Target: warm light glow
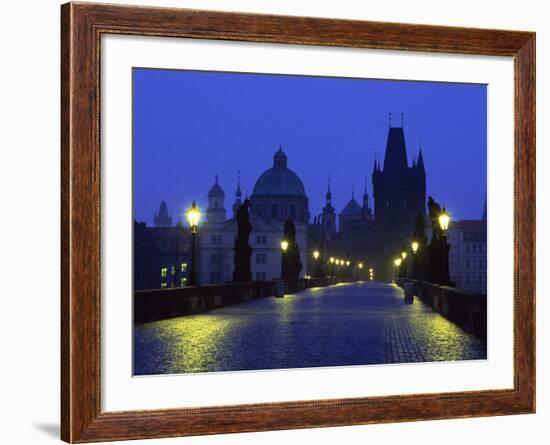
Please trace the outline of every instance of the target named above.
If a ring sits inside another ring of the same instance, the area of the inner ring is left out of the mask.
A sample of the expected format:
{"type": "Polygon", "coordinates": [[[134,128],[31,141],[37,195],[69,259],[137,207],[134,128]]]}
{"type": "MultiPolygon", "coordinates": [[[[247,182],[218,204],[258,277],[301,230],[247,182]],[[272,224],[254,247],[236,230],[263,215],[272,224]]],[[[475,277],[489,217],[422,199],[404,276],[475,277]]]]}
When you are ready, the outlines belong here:
{"type": "Polygon", "coordinates": [[[416,253],[419,247],[419,243],[415,241],[413,241],[411,245],[411,246],[413,253],[416,253]]]}
{"type": "Polygon", "coordinates": [[[335,258],[334,257],[330,257],[329,261],[331,262],[329,263],[334,263],[335,262],[335,258]]]}
{"type": "Polygon", "coordinates": [[[283,240],[281,243],[281,248],[283,252],[286,252],[288,248],[289,243],[287,242],[289,241],[283,240]]]}
{"type": "Polygon", "coordinates": [[[401,254],[401,255],[402,260],[406,260],[405,259],[407,255],[407,254],[404,250],[401,254]]]}
{"type": "Polygon", "coordinates": [[[359,263],[358,265],[359,269],[362,269],[363,267],[363,263],[359,263]]]}
{"type": "Polygon", "coordinates": [[[313,256],[316,261],[319,258],[320,254],[318,250],[316,250],[313,252],[313,256]]]}
{"type": "Polygon", "coordinates": [[[346,261],[346,266],[350,266],[350,261],[346,261]]]}
{"type": "Polygon", "coordinates": [[[369,268],[369,273],[372,274],[373,272],[373,268],[369,268]]]}
{"type": "Polygon", "coordinates": [[[402,263],[402,259],[400,258],[396,258],[394,261],[394,265],[398,267],[400,267],[401,263],[402,263]]]}
{"type": "Polygon", "coordinates": [[[450,217],[446,211],[444,207],[442,211],[438,218],[440,226],[443,232],[447,232],[449,224],[450,220],[450,217]]]}
{"type": "Polygon", "coordinates": [[[186,214],[189,224],[194,231],[198,225],[200,221],[201,215],[200,209],[197,207],[195,201],[193,201],[191,207],[187,210],[186,214]]]}

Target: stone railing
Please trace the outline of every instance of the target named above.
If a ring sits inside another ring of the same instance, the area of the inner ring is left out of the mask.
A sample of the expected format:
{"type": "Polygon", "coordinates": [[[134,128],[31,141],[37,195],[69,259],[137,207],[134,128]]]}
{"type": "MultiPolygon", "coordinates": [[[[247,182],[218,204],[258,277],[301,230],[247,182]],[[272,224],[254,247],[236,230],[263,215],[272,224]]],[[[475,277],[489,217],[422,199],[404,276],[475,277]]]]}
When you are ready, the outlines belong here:
{"type": "Polygon", "coordinates": [[[407,290],[407,293],[412,293],[412,295],[405,295],[405,300],[413,295],[420,299],[446,318],[459,326],[464,330],[481,338],[485,338],[487,334],[487,300],[486,296],[474,294],[451,287],[436,285],[428,282],[406,279],[397,279],[395,283],[407,290]]]}
{"type": "MultiPolygon", "coordinates": [[[[138,324],[208,311],[217,308],[245,302],[254,299],[272,296],[276,295],[276,281],[252,281],[254,282],[229,283],[166,289],[142,290],[134,291],[134,323],[138,324]]],[[[312,287],[322,287],[335,284],[339,281],[331,276],[324,278],[319,278],[288,280],[284,282],[284,293],[291,293],[312,287]]]]}

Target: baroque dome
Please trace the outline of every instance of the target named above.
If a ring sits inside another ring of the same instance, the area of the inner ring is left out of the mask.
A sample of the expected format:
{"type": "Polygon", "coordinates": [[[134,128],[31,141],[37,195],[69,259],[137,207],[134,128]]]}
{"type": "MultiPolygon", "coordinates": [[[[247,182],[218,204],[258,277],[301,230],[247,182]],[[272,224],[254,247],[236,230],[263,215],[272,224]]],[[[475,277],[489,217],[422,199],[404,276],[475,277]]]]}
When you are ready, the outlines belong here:
{"type": "Polygon", "coordinates": [[[224,191],[221,187],[218,182],[218,175],[216,175],[215,178],[215,183],[210,189],[208,193],[208,197],[218,197],[222,198],[225,197],[224,191]]]}
{"type": "Polygon", "coordinates": [[[256,182],[253,191],[253,195],[281,195],[297,197],[306,197],[304,185],[298,175],[287,167],[287,157],[280,146],[279,150],[275,153],[273,167],[262,173],[256,182]]]}

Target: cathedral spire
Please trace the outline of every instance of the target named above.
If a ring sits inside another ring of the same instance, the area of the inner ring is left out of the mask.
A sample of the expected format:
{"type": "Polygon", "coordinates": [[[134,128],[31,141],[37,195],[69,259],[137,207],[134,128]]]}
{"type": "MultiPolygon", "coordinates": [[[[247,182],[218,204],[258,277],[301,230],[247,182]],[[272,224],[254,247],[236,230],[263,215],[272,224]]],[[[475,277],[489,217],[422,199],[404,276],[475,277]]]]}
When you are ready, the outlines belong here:
{"type": "Polygon", "coordinates": [[[326,200],[327,206],[330,206],[331,204],[332,195],[331,190],[331,183],[330,172],[328,175],[328,185],[326,195],[326,200]]]}
{"type": "Polygon", "coordinates": [[[365,217],[370,217],[371,215],[371,211],[369,207],[368,188],[368,176],[366,176],[365,179],[365,187],[363,197],[363,202],[362,209],[364,218],[365,217]]]}
{"type": "Polygon", "coordinates": [[[422,152],[422,148],[420,148],[416,164],[416,167],[419,173],[424,174],[425,174],[425,170],[422,152]]]}
{"type": "Polygon", "coordinates": [[[236,196],[240,198],[242,195],[240,184],[240,169],[238,172],[238,181],[237,185],[236,196]]]}
{"type": "Polygon", "coordinates": [[[237,187],[235,195],[236,196],[235,201],[233,205],[233,214],[235,218],[240,207],[242,203],[242,193],[240,183],[240,169],[238,172],[237,183],[237,187]]]}

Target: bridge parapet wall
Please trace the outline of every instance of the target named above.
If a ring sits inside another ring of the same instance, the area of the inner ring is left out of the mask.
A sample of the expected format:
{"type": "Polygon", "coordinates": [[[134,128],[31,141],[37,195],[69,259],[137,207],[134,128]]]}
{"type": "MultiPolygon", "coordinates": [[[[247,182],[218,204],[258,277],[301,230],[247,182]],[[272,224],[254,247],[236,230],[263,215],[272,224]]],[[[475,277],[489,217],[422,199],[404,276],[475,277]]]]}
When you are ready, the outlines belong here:
{"type": "Polygon", "coordinates": [[[416,296],[446,318],[459,326],[465,331],[475,335],[480,338],[485,338],[487,333],[487,300],[486,296],[478,295],[447,286],[440,286],[428,282],[406,279],[399,279],[395,282],[401,287],[405,288],[405,283],[410,283],[406,286],[412,286],[412,293],[416,296]]]}
{"type": "MultiPolygon", "coordinates": [[[[250,282],[214,284],[201,286],[190,286],[179,288],[144,290],[134,291],[134,323],[139,324],[203,312],[217,308],[242,303],[253,299],[274,296],[276,292],[276,281],[254,281],[250,282]]],[[[335,284],[339,281],[333,277],[305,279],[285,280],[285,293],[292,293],[312,287],[322,287],[335,284]]]]}

